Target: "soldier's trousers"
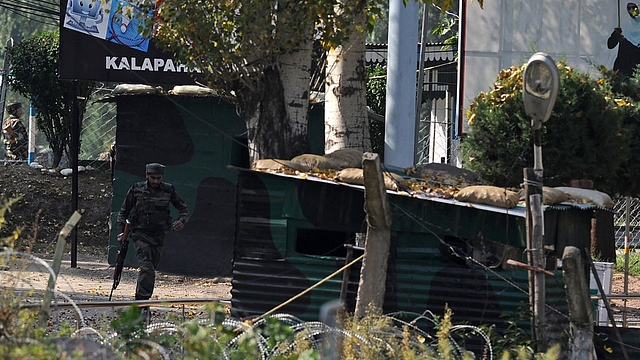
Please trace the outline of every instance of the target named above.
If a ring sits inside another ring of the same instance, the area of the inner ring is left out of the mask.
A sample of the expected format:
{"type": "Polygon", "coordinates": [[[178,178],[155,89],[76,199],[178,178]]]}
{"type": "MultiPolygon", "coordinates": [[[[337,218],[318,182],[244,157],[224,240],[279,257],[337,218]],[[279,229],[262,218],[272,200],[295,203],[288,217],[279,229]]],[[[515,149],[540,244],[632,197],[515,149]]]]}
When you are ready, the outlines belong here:
{"type": "MultiPolygon", "coordinates": [[[[156,269],[159,263],[161,257],[163,246],[152,244],[148,236],[140,234],[134,234],[135,246],[139,268],[139,272],[136,289],[135,298],[137,300],[147,300],[151,298],[154,288],[156,273],[156,269]]],[[[163,238],[158,243],[163,244],[163,238]]]]}

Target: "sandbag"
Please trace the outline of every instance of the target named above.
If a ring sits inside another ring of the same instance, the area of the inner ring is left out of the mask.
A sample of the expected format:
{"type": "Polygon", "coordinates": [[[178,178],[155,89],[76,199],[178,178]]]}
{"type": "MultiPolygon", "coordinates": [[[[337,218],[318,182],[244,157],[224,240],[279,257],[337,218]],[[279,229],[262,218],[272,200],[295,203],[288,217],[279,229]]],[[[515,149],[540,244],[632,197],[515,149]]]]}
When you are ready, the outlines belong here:
{"type": "Polygon", "coordinates": [[[614,207],[614,204],[611,198],[608,194],[595,190],[571,187],[555,187],[555,189],[565,192],[569,197],[568,201],[577,203],[588,204],[592,204],[601,207],[610,209],[614,207]]]}
{"type": "Polygon", "coordinates": [[[212,96],[216,95],[215,91],[209,88],[196,85],[178,85],[173,87],[173,89],[168,92],[171,96],[172,95],[195,96],[200,97],[212,96]]]}
{"type": "Polygon", "coordinates": [[[455,200],[490,205],[503,208],[513,208],[518,204],[519,198],[518,193],[501,187],[477,185],[478,186],[469,186],[461,189],[454,197],[455,200]]]}
{"type": "MultiPolygon", "coordinates": [[[[336,180],[351,184],[364,185],[364,180],[363,169],[359,168],[347,168],[338,172],[336,176],[336,180]]],[[[385,188],[389,190],[397,191],[406,190],[409,188],[406,180],[401,176],[397,174],[388,172],[383,172],[383,176],[385,188]]]]}
{"type": "Polygon", "coordinates": [[[324,156],[312,154],[302,154],[291,159],[291,161],[299,166],[303,170],[299,170],[301,171],[325,170],[332,169],[342,169],[332,159],[328,159],[324,156]]]}
{"type": "Polygon", "coordinates": [[[477,174],[469,170],[456,167],[452,165],[439,163],[431,163],[427,164],[420,164],[404,169],[405,174],[409,176],[437,182],[448,185],[464,187],[474,185],[480,185],[481,181],[477,174]]]}
{"type": "Polygon", "coordinates": [[[335,163],[338,167],[338,169],[353,168],[362,168],[362,161],[363,153],[359,150],[351,148],[342,148],[344,149],[339,149],[331,153],[325,155],[325,159],[329,159],[335,163]]]}
{"type": "Polygon", "coordinates": [[[301,166],[288,160],[274,159],[261,159],[254,162],[251,167],[254,170],[262,171],[281,172],[287,173],[288,172],[295,172],[296,170],[300,171],[301,166]]]}
{"type": "Polygon", "coordinates": [[[157,94],[163,94],[164,92],[163,88],[159,86],[154,86],[143,84],[119,84],[112,90],[111,94],[112,96],[121,95],[134,95],[157,94]]]}
{"type": "MultiPolygon", "coordinates": [[[[543,186],[543,205],[551,205],[563,202],[569,200],[569,195],[562,191],[555,188],[543,186]]],[[[520,201],[526,201],[525,196],[526,195],[524,189],[521,189],[518,193],[520,201]]]]}

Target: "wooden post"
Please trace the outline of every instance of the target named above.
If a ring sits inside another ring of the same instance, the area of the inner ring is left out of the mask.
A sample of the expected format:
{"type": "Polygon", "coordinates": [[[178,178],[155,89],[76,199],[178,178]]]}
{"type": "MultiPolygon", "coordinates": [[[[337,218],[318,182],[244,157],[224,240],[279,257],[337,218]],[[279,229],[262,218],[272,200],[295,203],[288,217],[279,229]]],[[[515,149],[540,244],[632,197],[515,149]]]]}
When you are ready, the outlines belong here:
{"type": "MultiPolygon", "coordinates": [[[[343,275],[340,294],[340,300],[343,304],[346,300],[348,289],[348,285],[350,274],[350,268],[348,268],[344,270],[343,275]]],[[[353,258],[353,246],[349,245],[345,245],[347,250],[345,260],[345,264],[349,263],[353,258]]]]}
{"type": "Polygon", "coordinates": [[[371,306],[377,309],[382,309],[385,291],[387,265],[390,243],[390,227],[392,218],[382,174],[380,162],[378,155],[374,153],[364,153],[363,158],[363,164],[365,207],[368,223],[364,255],[355,309],[355,317],[360,318],[365,317],[367,308],[371,306]]]}
{"type": "Polygon", "coordinates": [[[572,246],[566,246],[562,258],[562,262],[563,276],[568,305],[571,331],[572,336],[570,340],[569,351],[571,360],[593,359],[593,313],[590,295],[589,286],[586,280],[580,249],[572,246]]]}
{"type": "MultiPolygon", "coordinates": [[[[526,213],[527,247],[529,264],[534,268],[545,269],[545,262],[543,244],[543,237],[544,223],[542,209],[542,179],[535,169],[529,168],[524,168],[524,174],[526,213]]],[[[544,336],[546,323],[545,308],[545,281],[544,274],[534,271],[529,270],[529,293],[530,305],[532,309],[532,339],[538,343],[538,351],[544,351],[547,343],[544,336]]]]}
{"type": "Polygon", "coordinates": [[[61,230],[58,236],[52,267],[52,273],[50,275],[46,291],[43,300],[39,323],[40,327],[45,328],[49,315],[50,304],[54,294],[57,279],[66,242],[66,239],[79,221],[81,217],[79,212],[75,211],[61,230]]]}

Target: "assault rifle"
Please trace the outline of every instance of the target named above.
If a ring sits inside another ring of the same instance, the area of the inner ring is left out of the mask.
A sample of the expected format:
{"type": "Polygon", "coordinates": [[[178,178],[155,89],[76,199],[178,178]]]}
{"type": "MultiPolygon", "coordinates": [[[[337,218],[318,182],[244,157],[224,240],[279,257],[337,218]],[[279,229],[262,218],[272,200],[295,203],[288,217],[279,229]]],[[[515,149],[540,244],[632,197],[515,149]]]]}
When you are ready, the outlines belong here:
{"type": "Polygon", "coordinates": [[[123,269],[124,263],[127,253],[129,244],[128,237],[130,229],[130,222],[127,218],[122,239],[120,243],[120,247],[117,253],[116,260],[113,276],[113,283],[111,291],[109,297],[110,302],[112,297],[113,292],[118,286],[120,282],[123,269]]]}

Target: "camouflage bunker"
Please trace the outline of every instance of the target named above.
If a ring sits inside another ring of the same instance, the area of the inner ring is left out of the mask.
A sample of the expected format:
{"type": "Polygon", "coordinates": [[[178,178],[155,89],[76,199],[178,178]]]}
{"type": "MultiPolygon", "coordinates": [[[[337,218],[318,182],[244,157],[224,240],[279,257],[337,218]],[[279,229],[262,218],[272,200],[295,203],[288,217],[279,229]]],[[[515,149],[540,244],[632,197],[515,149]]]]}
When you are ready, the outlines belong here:
{"type": "MultiPolygon", "coordinates": [[[[249,167],[248,153],[246,149],[246,127],[243,121],[237,114],[235,105],[228,103],[204,89],[200,92],[165,92],[154,87],[132,85],[119,92],[117,87],[112,96],[102,101],[114,101],[117,107],[116,153],[111,214],[111,227],[108,258],[110,265],[114,263],[118,248],[116,217],[126,193],[133,183],[144,179],[145,163],[160,162],[167,166],[164,181],[174,184],[189,207],[191,219],[183,231],[168,233],[159,270],[171,273],[199,276],[230,276],[235,229],[236,192],[237,172],[229,169],[229,165],[249,167]]],[[[137,266],[135,251],[131,242],[125,265],[137,266]]],[[[309,126],[313,131],[318,126],[322,126],[322,116],[312,110],[315,115],[309,126]]],[[[172,217],[176,218],[177,214],[172,206],[172,217]]],[[[317,152],[318,145],[312,142],[312,146],[317,152]]]]}
{"type": "MultiPolygon", "coordinates": [[[[446,303],[452,310],[455,323],[496,324],[498,329],[506,327],[504,313],[516,316],[528,303],[528,274],[526,270],[506,265],[508,259],[526,262],[526,241],[525,210],[523,206],[507,209],[434,197],[419,198],[388,190],[393,216],[391,228],[391,246],[385,286],[384,314],[400,311],[421,314],[427,310],[442,315],[446,303]],[[456,249],[463,257],[456,256],[450,249],[456,249]],[[474,261],[465,260],[466,255],[474,261]]],[[[362,253],[357,240],[363,238],[367,227],[364,209],[364,187],[307,176],[281,174],[239,169],[238,187],[237,232],[234,254],[232,288],[232,315],[238,317],[259,316],[284,303],[328,276],[362,253]],[[349,257],[346,245],[355,245],[354,253],[349,257]]],[[[545,245],[560,254],[568,244],[588,249],[593,206],[562,203],[544,208],[545,245]]],[[[343,284],[343,273],[336,276],[276,311],[294,315],[304,320],[317,320],[322,305],[342,297],[349,312],[354,310],[359,279],[359,263],[352,267],[343,284]]],[[[554,270],[555,276],[546,277],[546,302],[561,314],[567,313],[562,271],[554,270]]],[[[558,334],[566,329],[567,319],[550,310],[549,323],[560,327],[558,334]]],[[[557,260],[551,255],[548,264],[557,260]]]]}

